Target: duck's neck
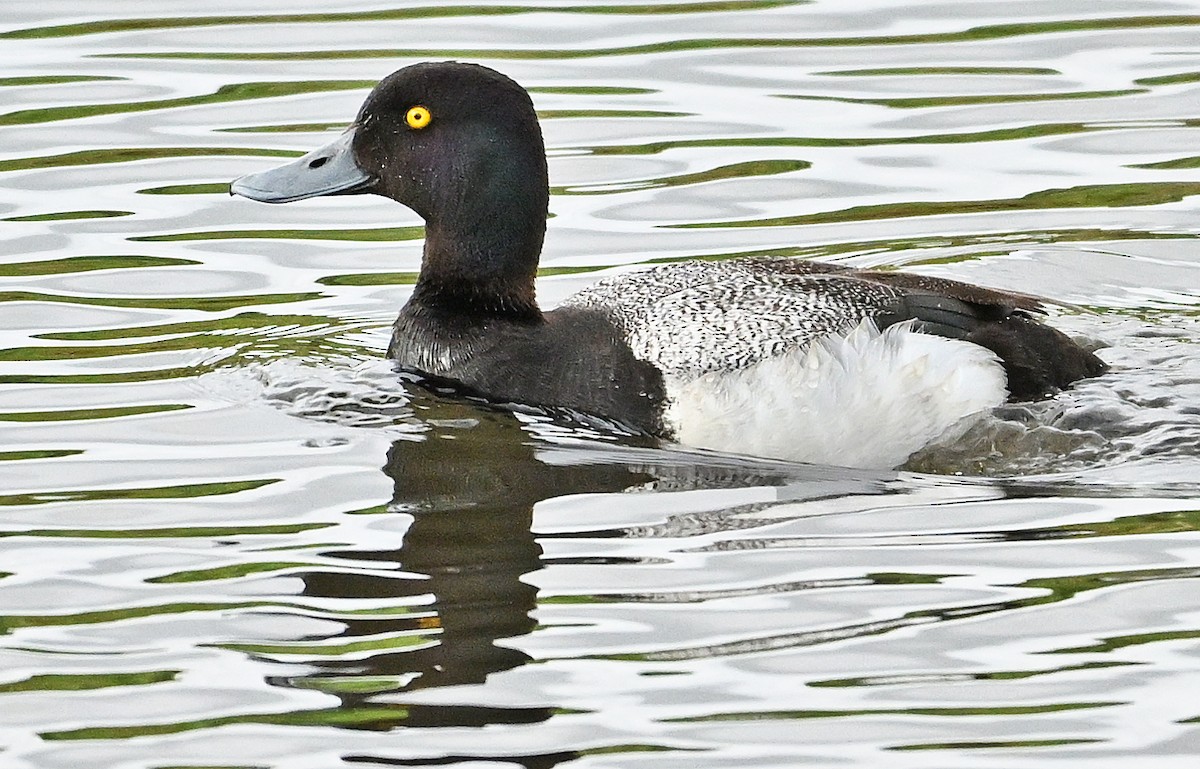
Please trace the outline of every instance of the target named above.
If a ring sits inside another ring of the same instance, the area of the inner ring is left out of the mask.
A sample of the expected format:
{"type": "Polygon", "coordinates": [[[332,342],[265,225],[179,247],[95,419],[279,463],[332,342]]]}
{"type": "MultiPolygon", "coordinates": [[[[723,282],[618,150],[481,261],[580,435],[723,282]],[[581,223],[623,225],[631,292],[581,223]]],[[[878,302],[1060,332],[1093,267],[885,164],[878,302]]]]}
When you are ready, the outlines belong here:
{"type": "Polygon", "coordinates": [[[441,308],[455,316],[494,317],[530,322],[542,320],[535,299],[535,279],[546,228],[549,192],[544,153],[539,142],[524,149],[510,146],[467,169],[462,178],[472,182],[444,187],[444,198],[430,210],[421,212],[426,220],[426,238],[420,276],[412,300],[430,309],[441,308]]]}
{"type": "Polygon", "coordinates": [[[538,261],[545,230],[544,214],[533,221],[518,222],[511,219],[498,220],[490,217],[478,221],[479,227],[473,227],[459,219],[454,226],[445,226],[436,221],[427,222],[425,244],[421,270],[411,301],[423,309],[446,312],[457,317],[499,317],[520,321],[538,322],[542,317],[535,300],[535,283],[538,261]]]}

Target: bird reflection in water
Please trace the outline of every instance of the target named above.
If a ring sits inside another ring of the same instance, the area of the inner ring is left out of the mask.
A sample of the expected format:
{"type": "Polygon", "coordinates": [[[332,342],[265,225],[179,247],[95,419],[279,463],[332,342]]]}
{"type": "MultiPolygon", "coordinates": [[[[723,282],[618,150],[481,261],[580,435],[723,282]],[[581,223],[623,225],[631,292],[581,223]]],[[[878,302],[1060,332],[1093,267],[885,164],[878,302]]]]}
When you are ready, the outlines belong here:
{"type": "MultiPolygon", "coordinates": [[[[541,568],[542,551],[531,530],[533,508],[539,501],[571,493],[618,492],[651,480],[651,476],[623,464],[548,465],[535,458],[536,442],[511,414],[471,410],[471,429],[463,429],[461,420],[436,420],[422,441],[401,440],[391,445],[384,470],[395,483],[389,513],[411,515],[412,521],[397,548],[330,551],[323,555],[373,567],[359,571],[311,571],[304,575],[305,596],[353,599],[394,597],[417,610],[414,615],[338,617],[345,627],[340,637],[351,639],[401,633],[420,636],[421,643],[362,656],[312,660],[317,671],[301,679],[291,678],[288,685],[332,691],[341,699],[342,712],[375,712],[386,702],[380,717],[349,724],[368,729],[455,727],[475,727],[491,724],[530,724],[550,719],[551,707],[515,707],[407,702],[403,694],[426,688],[482,683],[491,674],[520,666],[531,658],[502,641],[533,631],[537,588],[521,578],[541,568]],[[381,685],[330,687],[320,681],[367,680],[381,685]],[[420,597],[433,596],[427,611],[420,597]]],[[[347,756],[346,761],[405,766],[442,765],[483,756],[443,756],[427,759],[347,756]]],[[[530,769],[551,767],[578,756],[571,751],[536,755],[489,757],[530,769]]],[[[439,416],[461,416],[468,406],[447,404],[438,408],[439,416]]]]}
{"type": "MultiPolygon", "coordinates": [[[[459,419],[431,419],[423,441],[399,440],[390,448],[384,470],[394,482],[389,514],[410,514],[412,521],[397,548],[326,551],[323,555],[352,563],[359,571],[310,571],[303,576],[305,596],[351,600],[390,598],[415,610],[406,614],[338,616],[344,640],[405,637],[414,644],[386,647],[370,653],[311,659],[312,674],[274,682],[331,692],[342,701],[337,711],[357,717],[339,719],[339,725],[365,729],[475,727],[496,724],[531,724],[550,720],[554,706],[508,707],[423,701],[417,690],[484,683],[489,675],[523,665],[531,658],[504,641],[534,631],[537,588],[522,577],[543,568],[542,550],[531,529],[534,506],[540,501],[571,494],[617,493],[634,488],[662,490],[786,486],[811,499],[847,491],[847,485],[861,493],[878,494],[887,486],[883,478],[856,473],[827,477],[818,469],[767,461],[728,459],[626,445],[580,451],[556,450],[527,431],[513,414],[442,402],[432,413],[459,419]],[[555,455],[551,463],[538,456],[555,455]]],[[[535,769],[549,768],[579,756],[572,751],[513,756],[444,755],[428,758],[345,756],[344,760],[378,765],[431,766],[473,760],[497,761],[535,769]]],[[[620,536],[620,532],[592,532],[585,536],[620,536]]]]}

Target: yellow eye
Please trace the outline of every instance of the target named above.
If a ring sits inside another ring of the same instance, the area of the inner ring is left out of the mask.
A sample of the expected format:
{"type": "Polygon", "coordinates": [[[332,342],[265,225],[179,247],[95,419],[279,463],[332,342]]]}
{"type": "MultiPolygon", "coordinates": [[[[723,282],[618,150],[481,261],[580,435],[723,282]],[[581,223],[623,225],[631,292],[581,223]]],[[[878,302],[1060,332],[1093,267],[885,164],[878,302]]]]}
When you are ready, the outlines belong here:
{"type": "Polygon", "coordinates": [[[414,129],[423,129],[431,123],[432,116],[428,108],[419,105],[411,108],[407,111],[405,118],[407,125],[414,129]]]}

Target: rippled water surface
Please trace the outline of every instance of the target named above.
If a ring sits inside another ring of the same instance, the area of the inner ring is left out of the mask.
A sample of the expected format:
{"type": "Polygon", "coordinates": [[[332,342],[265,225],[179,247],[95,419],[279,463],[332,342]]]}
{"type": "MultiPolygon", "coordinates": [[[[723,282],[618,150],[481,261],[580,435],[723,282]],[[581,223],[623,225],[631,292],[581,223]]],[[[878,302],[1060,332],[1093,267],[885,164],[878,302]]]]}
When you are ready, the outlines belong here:
{"type": "Polygon", "coordinates": [[[7,0],[0,11],[0,684],[0,764],[13,769],[398,766],[647,767],[1193,767],[1200,752],[1200,258],[1200,2],[1161,0],[986,2],[859,0],[692,2],[328,2],[7,0]],[[328,198],[273,208],[226,196],[227,180],[313,148],[348,122],[371,84],[399,66],[428,58],[460,58],[495,66],[532,89],[551,153],[552,217],[538,296],[549,306],[608,271],[665,259],[775,254],[926,272],[1045,295],[1058,302],[1051,321],[1098,348],[1113,372],[1042,403],[1006,407],[893,472],[872,473],[689,452],[598,426],[444,400],[394,373],[383,358],[391,320],[418,270],[422,232],[416,215],[382,198],[328,198]]]}

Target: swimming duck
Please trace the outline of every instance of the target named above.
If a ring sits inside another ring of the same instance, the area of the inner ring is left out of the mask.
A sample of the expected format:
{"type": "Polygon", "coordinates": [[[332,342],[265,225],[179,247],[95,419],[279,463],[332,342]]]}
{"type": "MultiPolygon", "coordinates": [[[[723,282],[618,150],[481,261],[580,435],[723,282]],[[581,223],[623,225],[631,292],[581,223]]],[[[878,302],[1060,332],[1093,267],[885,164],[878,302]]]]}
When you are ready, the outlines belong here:
{"type": "Polygon", "coordinates": [[[606,278],[545,312],[535,302],[535,278],[547,220],[549,192],[544,143],[530,96],[519,84],[492,69],[470,63],[444,62],[405,66],[372,89],[351,127],[330,144],[278,168],[243,176],[232,183],[230,192],[261,202],[280,203],[325,195],[375,193],[403,203],[425,219],[426,234],[419,278],[395,325],[388,353],[405,369],[458,383],[465,391],[493,401],[575,409],[692,446],[736,453],[858,467],[895,467],[962,419],[1010,400],[1039,398],[1106,369],[1103,361],[1036,317],[1043,305],[1033,297],[933,277],[858,269],[807,260],[764,258],[672,263],[606,278]]]}

